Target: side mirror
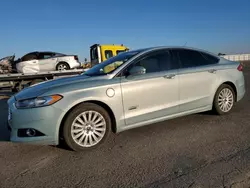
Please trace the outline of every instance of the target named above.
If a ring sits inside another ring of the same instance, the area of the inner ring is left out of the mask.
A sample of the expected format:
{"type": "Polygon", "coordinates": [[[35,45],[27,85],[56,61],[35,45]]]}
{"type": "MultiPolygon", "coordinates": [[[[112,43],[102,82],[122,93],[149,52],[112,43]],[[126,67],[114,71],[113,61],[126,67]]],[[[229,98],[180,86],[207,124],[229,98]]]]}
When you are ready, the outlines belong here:
{"type": "Polygon", "coordinates": [[[142,75],[146,73],[146,69],[144,67],[140,66],[135,66],[133,67],[128,71],[129,75],[133,76],[138,75],[142,75]]]}

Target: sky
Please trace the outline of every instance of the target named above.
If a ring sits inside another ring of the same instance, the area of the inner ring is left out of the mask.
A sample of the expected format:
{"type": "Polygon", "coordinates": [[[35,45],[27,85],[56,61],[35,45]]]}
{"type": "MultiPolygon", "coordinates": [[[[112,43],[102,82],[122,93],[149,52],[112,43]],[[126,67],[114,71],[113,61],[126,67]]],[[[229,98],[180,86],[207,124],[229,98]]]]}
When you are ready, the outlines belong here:
{"type": "Polygon", "coordinates": [[[250,0],[186,0],[80,0],[10,0],[6,1],[1,1],[0,22],[0,58],[6,56],[14,54],[18,58],[31,51],[52,51],[70,54],[77,54],[82,62],[86,56],[89,60],[89,52],[90,46],[96,43],[103,44],[123,44],[131,49],[133,49],[156,46],[182,46],[184,45],[204,49],[216,53],[236,54],[237,53],[250,53],[250,0]]]}

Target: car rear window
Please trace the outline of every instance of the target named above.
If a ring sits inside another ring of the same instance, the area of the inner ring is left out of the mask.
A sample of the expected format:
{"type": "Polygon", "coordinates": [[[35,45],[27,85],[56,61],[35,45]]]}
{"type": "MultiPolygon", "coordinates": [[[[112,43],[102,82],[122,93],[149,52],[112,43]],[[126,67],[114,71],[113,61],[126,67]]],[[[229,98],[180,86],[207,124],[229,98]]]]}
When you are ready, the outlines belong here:
{"type": "Polygon", "coordinates": [[[194,50],[184,49],[175,49],[171,51],[178,57],[181,63],[181,67],[184,68],[188,68],[200,66],[209,65],[213,64],[218,63],[219,59],[210,55],[209,54],[194,50]]]}

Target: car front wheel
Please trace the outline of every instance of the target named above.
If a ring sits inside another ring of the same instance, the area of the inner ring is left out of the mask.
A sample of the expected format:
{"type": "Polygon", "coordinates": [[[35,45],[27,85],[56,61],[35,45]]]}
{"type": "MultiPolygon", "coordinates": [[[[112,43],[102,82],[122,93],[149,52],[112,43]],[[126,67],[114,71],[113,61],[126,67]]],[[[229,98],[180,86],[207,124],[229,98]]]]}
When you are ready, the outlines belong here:
{"type": "Polygon", "coordinates": [[[63,137],[66,144],[69,148],[73,150],[78,151],[95,148],[102,144],[105,141],[109,134],[111,129],[111,121],[109,115],[105,109],[98,105],[90,103],[83,103],[74,108],[67,117],[63,127],[63,137]]]}

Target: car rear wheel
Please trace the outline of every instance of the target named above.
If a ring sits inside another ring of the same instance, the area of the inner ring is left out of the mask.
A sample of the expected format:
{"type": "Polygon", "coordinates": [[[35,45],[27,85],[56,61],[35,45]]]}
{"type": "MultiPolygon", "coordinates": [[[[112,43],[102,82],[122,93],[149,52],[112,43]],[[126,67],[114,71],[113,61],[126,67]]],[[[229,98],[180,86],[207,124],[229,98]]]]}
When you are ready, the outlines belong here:
{"type": "Polygon", "coordinates": [[[213,103],[214,109],[214,110],[217,114],[222,115],[228,113],[233,109],[235,101],[235,93],[233,89],[230,85],[224,84],[222,84],[218,89],[215,96],[214,101],[214,105],[213,103]]]}
{"type": "Polygon", "coordinates": [[[63,129],[63,137],[66,144],[69,148],[75,151],[80,151],[95,148],[102,144],[107,138],[110,132],[111,128],[111,121],[109,115],[105,109],[98,105],[90,103],[83,103],[73,109],[67,117],[63,129]]]}
{"type": "Polygon", "coordinates": [[[56,70],[69,70],[70,68],[68,64],[64,62],[60,62],[56,67],[56,70]]]}

